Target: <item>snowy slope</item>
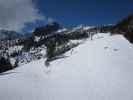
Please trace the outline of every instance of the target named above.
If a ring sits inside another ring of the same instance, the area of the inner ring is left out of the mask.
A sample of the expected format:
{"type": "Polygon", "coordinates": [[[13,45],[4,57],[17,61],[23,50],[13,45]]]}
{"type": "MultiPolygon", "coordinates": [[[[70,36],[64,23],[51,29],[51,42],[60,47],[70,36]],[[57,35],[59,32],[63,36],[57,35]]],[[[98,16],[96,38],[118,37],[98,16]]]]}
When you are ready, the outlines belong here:
{"type": "Polygon", "coordinates": [[[131,44],[125,39],[120,35],[110,36],[107,34],[101,34],[103,33],[93,36],[93,40],[89,40],[89,39],[73,50],[65,54],[66,56],[70,56],[63,59],[57,60],[53,62],[49,68],[45,67],[44,63],[45,59],[40,59],[42,60],[32,62],[26,65],[20,67],[9,73],[12,74],[0,75],[0,96],[1,100],[133,100],[133,81],[132,77],[133,73],[133,45],[131,44]]]}

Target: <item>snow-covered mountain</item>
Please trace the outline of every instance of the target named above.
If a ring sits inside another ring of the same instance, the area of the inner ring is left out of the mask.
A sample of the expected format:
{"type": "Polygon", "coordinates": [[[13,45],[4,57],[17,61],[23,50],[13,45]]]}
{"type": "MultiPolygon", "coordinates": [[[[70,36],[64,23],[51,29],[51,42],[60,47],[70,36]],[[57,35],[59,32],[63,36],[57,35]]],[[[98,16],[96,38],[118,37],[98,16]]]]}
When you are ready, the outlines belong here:
{"type": "Polygon", "coordinates": [[[10,31],[1,29],[0,32],[0,40],[9,40],[10,38],[10,40],[22,37],[23,35],[20,34],[14,31],[10,31]]]}
{"type": "MultiPolygon", "coordinates": [[[[28,63],[32,61],[40,59],[45,57],[47,60],[46,64],[49,65],[48,63],[54,60],[61,58],[60,56],[64,54],[66,52],[79,45],[81,40],[88,38],[88,33],[82,28],[75,29],[77,28],[75,28],[69,29],[61,27],[58,23],[52,23],[54,24],[49,24],[43,27],[37,28],[35,30],[31,36],[18,38],[12,40],[8,39],[6,39],[2,41],[0,41],[0,54],[2,57],[2,58],[4,57],[9,60],[11,60],[11,64],[12,62],[11,58],[12,59],[14,59],[13,62],[13,66],[17,61],[18,65],[17,63],[18,66],[24,64],[28,63]],[[77,40],[77,42],[74,42],[74,40],[77,40]]],[[[10,65],[3,65],[3,63],[2,61],[2,65],[4,66],[8,66],[10,65]]],[[[14,67],[11,66],[11,68],[15,68],[14,67]]],[[[1,68],[3,69],[2,66],[1,68]]],[[[5,69],[4,71],[6,71],[5,69]]]]}
{"type": "Polygon", "coordinates": [[[59,59],[63,57],[62,55],[67,52],[76,47],[83,41],[88,38],[92,39],[93,36],[98,33],[106,33],[110,32],[111,35],[116,34],[120,34],[122,35],[131,42],[132,42],[133,38],[132,37],[132,19],[133,19],[132,15],[131,15],[119,22],[118,24],[114,25],[106,25],[98,27],[92,26],[88,26],[80,25],[76,27],[70,28],[66,28],[59,24],[60,23],[54,22],[49,24],[41,27],[36,28],[32,34],[29,35],[31,36],[22,36],[19,34],[13,31],[9,31],[1,30],[1,37],[4,40],[0,41],[0,55],[10,59],[14,59],[14,60],[19,63],[16,65],[20,65],[28,63],[32,61],[41,59],[42,58],[47,58],[46,62],[44,63],[48,66],[50,62],[54,60],[59,59]],[[126,27],[125,25],[126,23],[126,27]]]}
{"type": "Polygon", "coordinates": [[[76,27],[70,28],[64,27],[57,23],[52,23],[45,26],[36,28],[33,33],[29,36],[24,36],[20,37],[15,35],[11,38],[11,32],[5,31],[1,31],[1,36],[2,40],[0,42],[0,98],[3,100],[132,100],[133,86],[132,87],[133,81],[132,77],[133,69],[132,67],[133,63],[133,45],[131,44],[133,39],[132,30],[132,17],[129,17],[114,25],[109,25],[97,27],[93,26],[94,27],[80,25],[76,27]],[[10,38],[6,38],[9,36],[10,38]]]}
{"type": "Polygon", "coordinates": [[[48,59],[47,60],[46,64],[49,65],[49,61],[50,62],[57,59],[62,58],[61,56],[68,51],[77,46],[81,43],[80,42],[87,38],[91,38],[92,40],[93,35],[97,34],[98,33],[106,33],[110,32],[111,35],[116,34],[120,34],[122,35],[132,43],[133,40],[132,29],[133,16],[131,15],[114,25],[107,25],[95,27],[96,26],[88,26],[80,25],[76,27],[70,28],[63,27],[63,26],[56,22],[51,23],[41,27],[36,28],[32,34],[29,35],[31,36],[23,36],[13,31],[9,31],[3,30],[0,31],[1,36],[0,47],[0,55],[1,55],[7,58],[12,58],[16,60],[20,65],[23,64],[31,62],[31,61],[41,59],[42,57],[46,57],[48,59]],[[42,54],[41,52],[45,52],[44,51],[46,52],[42,54]],[[75,40],[79,42],[74,42],[75,40]]]}
{"type": "Polygon", "coordinates": [[[132,80],[133,70],[132,66],[133,64],[133,45],[128,42],[122,35],[116,35],[110,36],[110,33],[99,33],[92,36],[92,40],[89,38],[81,42],[79,46],[72,49],[64,54],[64,58],[53,61],[49,68],[45,64],[46,58],[42,58],[39,60],[30,62],[29,64],[22,65],[14,70],[7,72],[0,77],[0,97],[4,100],[132,100],[133,96],[132,94],[133,92],[133,78],[132,80]]]}

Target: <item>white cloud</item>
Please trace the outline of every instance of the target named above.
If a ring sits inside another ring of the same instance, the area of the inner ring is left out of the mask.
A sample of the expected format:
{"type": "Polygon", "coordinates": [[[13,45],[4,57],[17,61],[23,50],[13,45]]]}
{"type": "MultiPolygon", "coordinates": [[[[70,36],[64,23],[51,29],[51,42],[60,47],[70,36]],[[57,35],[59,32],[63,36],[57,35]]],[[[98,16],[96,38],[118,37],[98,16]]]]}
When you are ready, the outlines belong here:
{"type": "Polygon", "coordinates": [[[25,24],[25,23],[30,22],[35,22],[37,20],[42,20],[44,19],[44,15],[43,17],[39,12],[39,11],[33,2],[33,0],[0,0],[0,28],[4,29],[13,30],[20,31],[24,28],[25,24]]]}

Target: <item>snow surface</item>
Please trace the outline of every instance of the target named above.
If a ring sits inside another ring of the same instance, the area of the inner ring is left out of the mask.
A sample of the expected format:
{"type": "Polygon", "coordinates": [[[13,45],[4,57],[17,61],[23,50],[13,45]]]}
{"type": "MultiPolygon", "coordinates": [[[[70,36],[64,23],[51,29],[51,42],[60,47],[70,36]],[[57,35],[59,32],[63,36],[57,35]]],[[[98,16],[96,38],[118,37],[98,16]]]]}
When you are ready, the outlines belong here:
{"type": "Polygon", "coordinates": [[[68,30],[65,28],[61,29],[60,29],[56,32],[59,33],[64,32],[68,30]]]}
{"type": "Polygon", "coordinates": [[[87,26],[83,27],[83,30],[88,30],[94,28],[96,26],[87,26]]]}
{"type": "MultiPolygon", "coordinates": [[[[44,63],[45,59],[42,59],[38,61],[34,61],[29,64],[20,67],[4,75],[0,75],[0,96],[1,100],[133,100],[133,77],[132,79],[133,72],[133,45],[128,42],[125,38],[120,35],[111,36],[102,33],[102,38],[95,38],[92,40],[88,40],[83,43],[71,51],[68,52],[64,55],[69,56],[63,59],[57,60],[52,63],[50,67],[45,67],[44,63]]],[[[94,37],[99,37],[99,35],[95,35],[94,37]]]]}
{"type": "Polygon", "coordinates": [[[41,38],[42,37],[35,36],[35,42],[38,42],[41,38]]]}

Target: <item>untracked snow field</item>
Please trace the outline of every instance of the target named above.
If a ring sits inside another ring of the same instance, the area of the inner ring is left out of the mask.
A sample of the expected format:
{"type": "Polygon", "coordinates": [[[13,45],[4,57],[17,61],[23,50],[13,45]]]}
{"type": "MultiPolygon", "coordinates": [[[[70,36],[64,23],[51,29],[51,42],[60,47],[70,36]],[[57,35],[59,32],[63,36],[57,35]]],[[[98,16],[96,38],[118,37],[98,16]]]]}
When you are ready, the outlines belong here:
{"type": "Polygon", "coordinates": [[[58,60],[52,62],[50,67],[46,67],[44,63],[46,59],[42,59],[38,61],[34,61],[28,64],[21,66],[16,69],[12,71],[7,72],[6,74],[0,75],[0,100],[133,100],[133,45],[128,42],[123,36],[119,35],[110,36],[107,34],[100,33],[100,34],[94,36],[92,41],[89,39],[77,47],[70,51],[65,54],[68,57],[58,60]]]}

